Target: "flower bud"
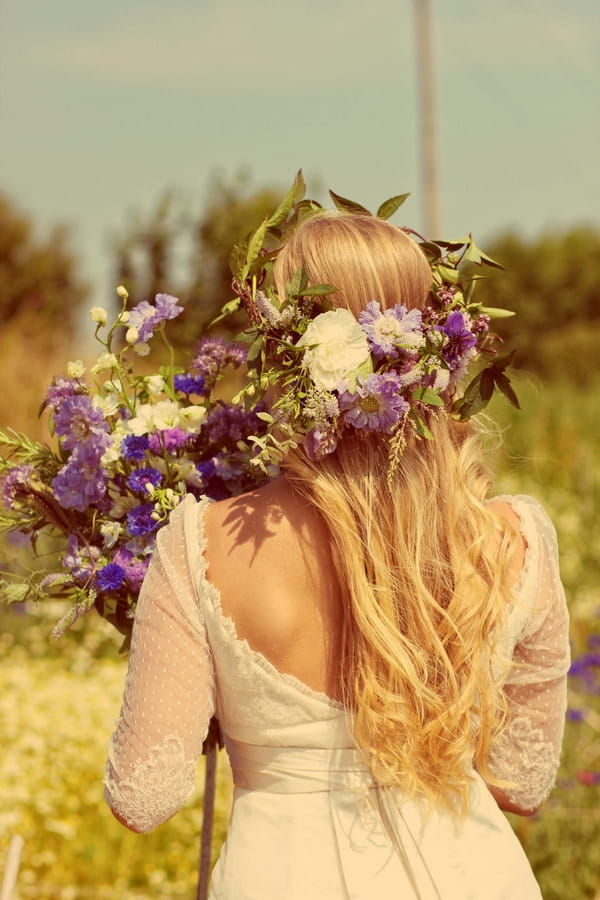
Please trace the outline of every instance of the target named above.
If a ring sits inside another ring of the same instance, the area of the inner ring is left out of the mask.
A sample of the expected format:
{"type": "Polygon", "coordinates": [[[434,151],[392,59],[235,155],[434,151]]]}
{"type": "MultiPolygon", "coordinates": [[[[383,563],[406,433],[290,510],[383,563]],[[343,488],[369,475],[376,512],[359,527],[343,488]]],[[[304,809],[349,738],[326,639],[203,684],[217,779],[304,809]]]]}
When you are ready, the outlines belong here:
{"type": "Polygon", "coordinates": [[[121,285],[117,287],[116,292],[118,296],[122,299],[126,300],[127,299],[129,295],[127,289],[123,286],[121,285]]]}
{"type": "Polygon", "coordinates": [[[105,325],[107,321],[107,310],[100,306],[93,306],[90,311],[90,315],[93,321],[100,325],[105,325]]]}
{"type": "Polygon", "coordinates": [[[126,342],[131,345],[135,344],[138,339],[139,335],[138,329],[134,325],[128,328],[126,335],[126,342]]]}
{"type": "Polygon", "coordinates": [[[80,378],[84,374],[85,370],[84,364],[82,360],[75,360],[77,361],[72,361],[67,364],[67,372],[70,378],[80,378]]]}

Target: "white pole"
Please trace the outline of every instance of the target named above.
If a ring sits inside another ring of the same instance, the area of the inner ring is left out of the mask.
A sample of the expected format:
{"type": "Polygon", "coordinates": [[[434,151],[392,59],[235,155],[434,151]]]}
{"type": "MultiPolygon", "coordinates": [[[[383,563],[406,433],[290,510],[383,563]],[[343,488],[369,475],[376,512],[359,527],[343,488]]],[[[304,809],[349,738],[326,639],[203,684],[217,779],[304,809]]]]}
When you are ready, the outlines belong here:
{"type": "Polygon", "coordinates": [[[13,895],[16,884],[21,855],[24,844],[23,838],[19,835],[13,835],[10,842],[8,850],[4,875],[0,889],[0,900],[12,900],[13,895]]]}
{"type": "Polygon", "coordinates": [[[431,0],[415,0],[416,25],[417,67],[421,127],[421,170],[423,201],[424,229],[426,236],[434,239],[440,236],[439,181],[433,64],[431,13],[431,0]]]}

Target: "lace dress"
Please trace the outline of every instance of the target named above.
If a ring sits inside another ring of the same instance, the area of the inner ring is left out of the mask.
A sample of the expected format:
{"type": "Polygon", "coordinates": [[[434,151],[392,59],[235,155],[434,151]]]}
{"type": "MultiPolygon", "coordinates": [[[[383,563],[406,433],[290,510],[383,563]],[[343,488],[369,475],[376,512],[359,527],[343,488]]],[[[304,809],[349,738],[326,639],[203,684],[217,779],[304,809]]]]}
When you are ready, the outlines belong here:
{"type": "MultiPolygon", "coordinates": [[[[468,816],[461,823],[444,813],[425,815],[417,802],[407,802],[399,790],[378,788],[354,747],[343,705],[282,672],[237,636],[234,624],[221,610],[219,592],[205,577],[203,514],[207,502],[188,497],[159,533],[158,544],[138,605],[122,709],[110,746],[105,783],[106,801],[135,830],[148,831],[172,816],[189,797],[210,717],[216,713],[224,733],[235,781],[233,807],[227,840],[212,876],[212,900],[431,900],[540,900],[540,892],[525,856],[508,823],[480,777],[474,771],[468,816]]],[[[554,529],[539,504],[527,497],[504,498],[518,515],[527,547],[524,569],[515,588],[499,657],[513,657],[512,668],[496,666],[511,708],[511,724],[492,750],[494,773],[514,784],[508,797],[523,809],[535,808],[548,794],[554,783],[562,739],[569,658],[567,611],[559,577],[554,529]]]]}

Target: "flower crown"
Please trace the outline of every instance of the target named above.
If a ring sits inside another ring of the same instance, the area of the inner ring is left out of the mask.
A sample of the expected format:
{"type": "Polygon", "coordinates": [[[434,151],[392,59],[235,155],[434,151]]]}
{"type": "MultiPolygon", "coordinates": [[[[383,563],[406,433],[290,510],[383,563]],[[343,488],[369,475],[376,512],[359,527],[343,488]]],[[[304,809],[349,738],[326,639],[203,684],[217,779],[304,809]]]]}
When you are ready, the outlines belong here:
{"type": "MultiPolygon", "coordinates": [[[[322,209],[316,201],[303,199],[305,188],[301,171],[277,211],[259,227],[246,244],[234,248],[231,261],[237,298],[224,307],[223,317],[243,305],[251,323],[240,339],[250,343],[247,360],[249,382],[237,397],[253,407],[272,387],[277,398],[269,411],[257,414],[268,425],[264,435],[251,437],[256,453],[255,461],[264,471],[282,461],[289,449],[302,442],[309,458],[317,460],[334,451],[340,439],[349,430],[390,436],[390,477],[411,431],[417,438],[432,439],[427,423],[428,411],[443,411],[463,422],[486,407],[497,387],[516,408],[519,404],[506,372],[513,354],[498,357],[495,346],[500,339],[490,331],[490,319],[513,315],[511,311],[485,307],[473,298],[479,267],[503,268],[478,248],[471,236],[457,241],[427,241],[408,227],[402,230],[416,238],[432,269],[432,285],[425,309],[410,309],[401,304],[383,310],[377,298],[370,298],[356,320],[351,310],[333,307],[327,297],[338,289],[332,284],[309,285],[305,271],[297,272],[281,298],[269,284],[269,275],[278,250],[302,219],[322,209]],[[459,395],[468,368],[485,356],[489,359],[459,395]]],[[[330,191],[334,204],[340,212],[371,215],[367,209],[330,191]]],[[[404,194],[383,202],[375,215],[388,219],[409,195],[404,194]]]]}

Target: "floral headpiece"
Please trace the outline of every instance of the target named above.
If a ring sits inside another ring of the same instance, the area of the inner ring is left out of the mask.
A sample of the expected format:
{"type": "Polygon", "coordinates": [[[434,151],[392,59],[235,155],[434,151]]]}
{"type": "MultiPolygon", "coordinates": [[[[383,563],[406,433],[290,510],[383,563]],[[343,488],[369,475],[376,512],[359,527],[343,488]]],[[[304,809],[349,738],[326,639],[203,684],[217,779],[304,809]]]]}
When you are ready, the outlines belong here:
{"type": "MultiPolygon", "coordinates": [[[[498,356],[495,347],[499,338],[490,331],[490,319],[513,315],[507,310],[486,307],[472,297],[480,267],[502,267],[478,248],[471,236],[457,241],[428,241],[410,229],[402,229],[416,238],[432,269],[432,284],[427,305],[422,311],[399,304],[383,310],[377,298],[370,298],[357,320],[349,309],[333,307],[327,297],[336,291],[335,285],[309,285],[305,273],[299,270],[281,298],[268,286],[270,269],[278,252],[269,246],[285,240],[302,219],[319,211],[320,204],[304,198],[304,183],[300,172],[288,194],[272,217],[265,221],[244,246],[236,247],[231,261],[238,298],[224,308],[225,316],[243,304],[251,323],[242,338],[250,343],[247,362],[250,380],[240,395],[251,406],[271,388],[276,387],[276,399],[269,412],[258,413],[268,427],[265,434],[251,438],[257,451],[255,461],[263,468],[282,461],[289,449],[302,442],[308,456],[315,461],[334,451],[342,435],[349,430],[387,434],[390,441],[390,477],[411,431],[419,438],[432,439],[427,423],[428,410],[444,411],[463,422],[484,408],[497,387],[514,406],[520,405],[506,373],[512,355],[498,356]],[[485,357],[488,361],[459,394],[468,368],[485,357]]],[[[372,214],[364,207],[330,192],[336,208],[345,213],[372,214]]],[[[387,220],[409,195],[393,197],[379,207],[376,215],[387,220]]]]}

